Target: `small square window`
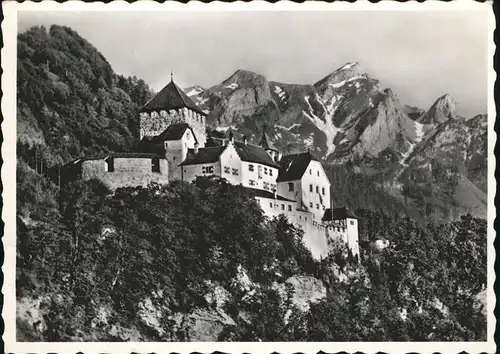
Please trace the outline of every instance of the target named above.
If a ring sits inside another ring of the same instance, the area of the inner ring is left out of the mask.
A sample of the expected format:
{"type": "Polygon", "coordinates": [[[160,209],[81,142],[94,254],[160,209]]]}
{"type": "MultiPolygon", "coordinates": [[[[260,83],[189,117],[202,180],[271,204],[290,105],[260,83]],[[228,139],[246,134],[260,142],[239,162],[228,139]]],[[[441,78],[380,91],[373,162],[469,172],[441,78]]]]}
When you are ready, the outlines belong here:
{"type": "Polygon", "coordinates": [[[322,195],[325,195],[325,189],[326,188],[322,187],[322,195]]]}
{"type": "Polygon", "coordinates": [[[288,211],[292,211],[292,206],[290,205],[288,205],[288,211]]]}
{"type": "Polygon", "coordinates": [[[249,171],[254,171],[254,165],[250,164],[249,167],[249,171]]]}
{"type": "Polygon", "coordinates": [[[309,207],[313,207],[313,203],[311,201],[309,205],[311,206],[309,207]]]}
{"type": "Polygon", "coordinates": [[[353,220],[350,220],[350,225],[354,225],[355,224],[353,220]]]}
{"type": "Polygon", "coordinates": [[[269,175],[272,176],[272,169],[269,169],[269,175]]]}
{"type": "Polygon", "coordinates": [[[316,204],[316,207],[319,211],[319,204],[316,204]]]}
{"type": "Polygon", "coordinates": [[[292,182],[293,183],[288,183],[289,191],[294,191],[294,183],[292,182]]]}
{"type": "Polygon", "coordinates": [[[319,178],[320,174],[319,171],[317,171],[317,175],[319,178]]]}
{"type": "Polygon", "coordinates": [[[152,161],[152,172],[157,173],[161,172],[160,171],[160,169],[159,158],[153,158],[152,161]]]}
{"type": "Polygon", "coordinates": [[[319,193],[319,186],[316,186],[316,193],[319,193]]]}
{"type": "Polygon", "coordinates": [[[310,189],[309,187],[311,193],[312,191],[313,193],[313,186],[314,185],[310,184],[310,189]]]}
{"type": "Polygon", "coordinates": [[[283,210],[285,210],[285,206],[283,203],[281,206],[282,211],[283,210]]]}
{"type": "Polygon", "coordinates": [[[309,173],[312,174],[312,169],[311,170],[310,168],[309,173]]]}
{"type": "Polygon", "coordinates": [[[264,167],[264,174],[268,175],[267,174],[267,167],[264,167]]]}
{"type": "Polygon", "coordinates": [[[270,206],[270,208],[273,208],[273,203],[271,201],[270,206]]]}

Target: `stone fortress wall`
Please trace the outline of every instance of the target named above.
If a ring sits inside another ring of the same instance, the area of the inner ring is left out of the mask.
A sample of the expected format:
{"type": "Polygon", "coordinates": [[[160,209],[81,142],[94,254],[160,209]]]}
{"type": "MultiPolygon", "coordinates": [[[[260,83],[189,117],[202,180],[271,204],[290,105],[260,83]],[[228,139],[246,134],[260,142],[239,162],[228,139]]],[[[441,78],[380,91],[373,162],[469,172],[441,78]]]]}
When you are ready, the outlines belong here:
{"type": "Polygon", "coordinates": [[[194,132],[198,141],[199,147],[204,147],[207,141],[206,132],[206,119],[203,115],[188,108],[183,108],[181,109],[173,109],[168,111],[164,110],[159,111],[145,112],[140,112],[140,137],[141,141],[144,136],[157,136],[164,132],[171,124],[178,123],[188,123],[194,132]]]}
{"type": "Polygon", "coordinates": [[[141,186],[146,187],[149,183],[154,182],[160,184],[167,184],[169,175],[168,170],[168,165],[166,159],[158,159],[159,167],[159,172],[153,172],[152,163],[152,158],[113,158],[113,166],[112,171],[109,171],[109,164],[103,159],[89,160],[81,162],[81,180],[87,180],[95,178],[101,180],[109,189],[114,190],[123,187],[132,187],[141,186]]]}

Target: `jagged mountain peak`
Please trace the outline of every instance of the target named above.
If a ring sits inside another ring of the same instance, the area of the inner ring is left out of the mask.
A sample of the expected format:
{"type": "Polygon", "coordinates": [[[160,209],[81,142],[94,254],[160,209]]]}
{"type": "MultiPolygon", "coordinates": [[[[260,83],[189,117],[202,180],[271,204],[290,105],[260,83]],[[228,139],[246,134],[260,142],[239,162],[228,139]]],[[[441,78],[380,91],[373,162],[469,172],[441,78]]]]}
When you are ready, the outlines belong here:
{"type": "Polygon", "coordinates": [[[248,70],[238,69],[234,73],[221,83],[221,85],[235,84],[242,85],[249,85],[262,84],[263,82],[267,82],[266,78],[262,75],[248,70]]]}
{"type": "Polygon", "coordinates": [[[199,85],[195,85],[185,88],[184,90],[189,97],[198,95],[205,91],[206,89],[199,85]]]}
{"type": "Polygon", "coordinates": [[[456,108],[456,101],[448,94],[444,94],[435,101],[435,102],[426,113],[421,116],[417,121],[423,124],[439,124],[444,122],[450,119],[457,119],[456,108]]]}
{"type": "Polygon", "coordinates": [[[349,62],[344,65],[326,76],[314,84],[315,87],[318,88],[324,87],[328,85],[335,85],[347,80],[351,80],[367,76],[361,72],[360,66],[358,62],[349,62]]]}

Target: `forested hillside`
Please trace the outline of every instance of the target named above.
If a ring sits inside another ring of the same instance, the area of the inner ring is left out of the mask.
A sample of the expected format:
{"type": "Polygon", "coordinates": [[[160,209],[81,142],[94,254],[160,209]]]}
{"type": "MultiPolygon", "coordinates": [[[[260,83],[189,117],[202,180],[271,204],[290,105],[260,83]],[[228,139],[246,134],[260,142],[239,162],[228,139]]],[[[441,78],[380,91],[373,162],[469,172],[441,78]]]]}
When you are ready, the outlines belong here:
{"type": "Polygon", "coordinates": [[[152,96],[152,91],[143,81],[134,77],[125,77],[115,74],[108,62],[93,46],[70,28],[54,25],[48,30],[43,27],[34,27],[18,36],[17,110],[18,155],[38,169],[46,170],[57,163],[65,163],[74,158],[104,152],[130,150],[138,138],[138,108],[152,96]]]}
{"type": "MultiPolygon", "coordinates": [[[[19,340],[81,341],[148,340],[310,340],[314,341],[365,340],[483,340],[485,336],[484,289],[486,282],[486,221],[468,216],[452,223],[422,227],[407,217],[360,210],[361,264],[352,263],[341,244],[329,258],[316,262],[302,243],[302,231],[289,224],[285,217],[268,221],[254,199],[240,187],[231,185],[223,180],[200,178],[194,184],[173,183],[167,186],[152,185],[147,188],[119,189],[113,196],[97,181],[75,184],[61,191],[60,199],[53,199],[18,185],[19,210],[31,210],[30,220],[18,219],[17,291],[19,340]],[[389,247],[382,249],[374,247],[379,240],[388,240],[389,247]]],[[[20,172],[29,176],[38,190],[52,188],[27,168],[20,172]]]]}

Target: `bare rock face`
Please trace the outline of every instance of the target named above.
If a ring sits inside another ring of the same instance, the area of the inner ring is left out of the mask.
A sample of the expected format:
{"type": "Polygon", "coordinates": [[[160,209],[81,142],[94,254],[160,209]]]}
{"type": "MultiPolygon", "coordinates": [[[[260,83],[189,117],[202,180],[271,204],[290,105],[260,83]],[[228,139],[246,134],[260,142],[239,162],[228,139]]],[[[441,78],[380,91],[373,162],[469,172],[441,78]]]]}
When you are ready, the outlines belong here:
{"type": "Polygon", "coordinates": [[[47,305],[50,299],[40,298],[36,299],[26,297],[18,300],[16,306],[16,320],[24,322],[30,328],[35,332],[39,333],[43,333],[47,330],[47,326],[45,322],[44,317],[48,312],[47,305]]]}
{"type": "Polygon", "coordinates": [[[487,293],[486,289],[484,289],[474,296],[474,300],[473,307],[475,311],[480,313],[485,317],[487,317],[488,310],[487,307],[487,293]]]}
{"type": "Polygon", "coordinates": [[[286,280],[286,283],[291,284],[294,290],[294,294],[292,300],[297,307],[303,311],[309,311],[309,303],[315,303],[325,298],[327,293],[326,288],[322,281],[312,277],[306,276],[294,276],[286,280]]]}
{"type": "Polygon", "coordinates": [[[230,301],[231,297],[231,293],[223,287],[219,285],[212,284],[212,282],[206,282],[210,289],[209,292],[204,296],[208,306],[213,307],[217,309],[222,309],[225,304],[230,301]]]}
{"type": "Polygon", "coordinates": [[[319,90],[326,87],[330,85],[337,85],[342,82],[357,77],[361,75],[360,66],[358,62],[352,63],[346,63],[343,67],[337,69],[313,85],[319,90]]]}
{"type": "Polygon", "coordinates": [[[196,309],[188,314],[183,314],[179,313],[174,315],[173,318],[175,325],[174,331],[178,333],[181,337],[181,339],[189,341],[217,341],[220,334],[223,330],[225,326],[236,324],[232,318],[220,310],[196,309]]]}
{"type": "Polygon", "coordinates": [[[137,342],[142,340],[142,337],[139,332],[136,328],[126,328],[119,325],[113,325],[109,331],[108,333],[109,335],[118,339],[121,341],[124,341],[137,342]]]}
{"type": "Polygon", "coordinates": [[[278,293],[283,300],[285,300],[287,295],[286,289],[287,285],[291,286],[293,291],[292,304],[296,306],[300,311],[307,312],[309,309],[309,303],[315,303],[325,298],[327,291],[325,286],[321,280],[308,276],[292,276],[285,281],[285,283],[278,284],[274,282],[273,287],[278,293]]]}
{"type": "Polygon", "coordinates": [[[456,102],[450,95],[446,94],[436,100],[436,101],[430,108],[427,112],[417,119],[418,122],[424,124],[439,124],[444,122],[450,119],[457,119],[456,108],[456,102]]]}
{"type": "Polygon", "coordinates": [[[155,331],[160,336],[162,336],[166,333],[161,324],[163,316],[162,310],[154,305],[151,298],[148,298],[138,304],[138,310],[137,315],[145,325],[155,331]]]}
{"type": "Polygon", "coordinates": [[[353,150],[354,154],[360,157],[367,155],[373,157],[377,156],[386,149],[392,149],[399,152],[403,155],[407,155],[415,143],[420,142],[422,138],[422,129],[420,124],[412,120],[405,115],[398,98],[390,89],[387,89],[383,98],[370,114],[364,118],[364,122],[360,123],[362,130],[362,125],[366,125],[359,138],[358,144],[354,146],[353,150]]]}
{"type": "Polygon", "coordinates": [[[210,111],[208,122],[217,123],[217,125],[231,125],[238,124],[242,122],[243,117],[252,115],[261,107],[272,101],[268,82],[264,76],[249,71],[239,70],[220,84],[212,87],[204,92],[202,98],[208,98],[210,111]]]}

